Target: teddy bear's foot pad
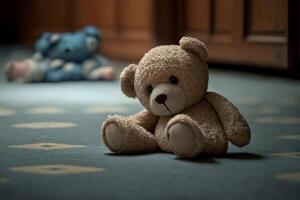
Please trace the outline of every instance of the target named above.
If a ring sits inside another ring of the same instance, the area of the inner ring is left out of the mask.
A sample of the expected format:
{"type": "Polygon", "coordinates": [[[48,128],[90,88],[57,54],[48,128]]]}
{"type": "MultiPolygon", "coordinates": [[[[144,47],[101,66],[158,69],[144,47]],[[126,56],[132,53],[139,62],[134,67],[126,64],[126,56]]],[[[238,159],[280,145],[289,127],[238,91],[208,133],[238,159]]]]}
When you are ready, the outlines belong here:
{"type": "Polygon", "coordinates": [[[171,147],[171,148],[176,155],[181,158],[191,158],[197,156],[203,149],[204,145],[204,141],[202,140],[198,140],[199,137],[196,137],[196,130],[188,125],[187,125],[183,123],[174,123],[169,129],[169,143],[171,147]]]}
{"type": "Polygon", "coordinates": [[[114,152],[118,152],[122,149],[123,143],[122,139],[123,137],[121,129],[115,124],[113,122],[106,127],[105,134],[106,140],[109,146],[114,152]]]}

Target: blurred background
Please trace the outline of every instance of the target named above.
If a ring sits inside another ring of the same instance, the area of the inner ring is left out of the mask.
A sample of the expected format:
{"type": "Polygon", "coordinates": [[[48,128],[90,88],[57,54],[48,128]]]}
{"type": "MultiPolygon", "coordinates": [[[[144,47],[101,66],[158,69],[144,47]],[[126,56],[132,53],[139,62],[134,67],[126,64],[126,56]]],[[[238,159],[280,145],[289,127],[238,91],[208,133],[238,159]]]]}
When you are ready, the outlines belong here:
{"type": "Polygon", "coordinates": [[[44,32],[62,32],[78,30],[86,25],[93,24],[100,28],[103,33],[103,41],[101,48],[103,54],[114,59],[137,60],[150,48],[159,44],[178,43],[179,38],[184,35],[194,36],[205,42],[209,49],[209,61],[215,63],[245,65],[265,68],[289,70],[297,68],[300,56],[299,49],[300,44],[297,38],[299,34],[299,1],[279,0],[164,0],[44,0],[1,0],[0,9],[0,36],[1,43],[16,43],[31,46],[38,37],[44,32]]]}

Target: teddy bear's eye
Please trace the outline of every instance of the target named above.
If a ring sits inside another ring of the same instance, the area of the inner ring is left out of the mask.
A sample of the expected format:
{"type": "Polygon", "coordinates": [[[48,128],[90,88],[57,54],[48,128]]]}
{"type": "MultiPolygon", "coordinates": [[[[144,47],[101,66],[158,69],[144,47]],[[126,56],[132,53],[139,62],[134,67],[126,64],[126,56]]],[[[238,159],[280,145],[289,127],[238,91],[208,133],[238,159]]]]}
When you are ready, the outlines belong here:
{"type": "Polygon", "coordinates": [[[151,93],[153,89],[153,88],[150,84],[147,88],[147,90],[149,93],[150,95],[151,93]]]}
{"type": "Polygon", "coordinates": [[[174,85],[178,84],[179,81],[178,81],[177,77],[173,76],[171,76],[170,79],[171,84],[175,84],[174,85]]]}

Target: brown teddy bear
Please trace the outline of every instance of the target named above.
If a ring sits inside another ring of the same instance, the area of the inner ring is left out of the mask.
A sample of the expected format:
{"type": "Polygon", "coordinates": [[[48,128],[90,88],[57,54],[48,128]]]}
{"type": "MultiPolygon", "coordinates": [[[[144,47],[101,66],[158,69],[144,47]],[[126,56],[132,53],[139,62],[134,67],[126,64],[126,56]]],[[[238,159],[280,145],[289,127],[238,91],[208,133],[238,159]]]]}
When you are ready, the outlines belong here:
{"type": "Polygon", "coordinates": [[[226,153],[228,146],[228,141],[240,147],[247,145],[250,141],[250,130],[248,124],[235,106],[228,100],[222,96],[214,92],[207,92],[208,81],[207,50],[204,43],[194,38],[188,37],[184,37],[179,41],[180,45],[167,45],[155,47],[145,54],[138,65],[132,64],[126,67],[121,74],[121,88],[124,94],[133,98],[137,97],[146,109],[132,116],[124,117],[116,115],[107,117],[109,118],[102,124],[102,137],[105,144],[112,152],[123,154],[128,154],[152,152],[161,150],[172,153],[182,158],[192,158],[201,154],[216,155],[226,153]]]}

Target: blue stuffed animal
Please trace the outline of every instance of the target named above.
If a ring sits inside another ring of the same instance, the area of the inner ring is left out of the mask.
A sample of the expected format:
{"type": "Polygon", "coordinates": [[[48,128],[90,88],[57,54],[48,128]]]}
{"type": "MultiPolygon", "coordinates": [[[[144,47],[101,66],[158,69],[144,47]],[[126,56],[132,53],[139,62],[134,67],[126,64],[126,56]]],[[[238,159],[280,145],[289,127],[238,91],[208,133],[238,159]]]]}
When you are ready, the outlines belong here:
{"type": "Polygon", "coordinates": [[[21,80],[27,82],[55,82],[73,80],[90,80],[109,79],[113,79],[113,68],[109,67],[104,67],[105,63],[105,59],[102,57],[96,54],[96,51],[101,39],[101,35],[98,29],[92,26],[89,26],[81,30],[73,33],[44,33],[37,41],[35,46],[36,52],[31,60],[30,58],[20,62],[12,62],[8,64],[7,76],[9,80],[21,80]]]}

